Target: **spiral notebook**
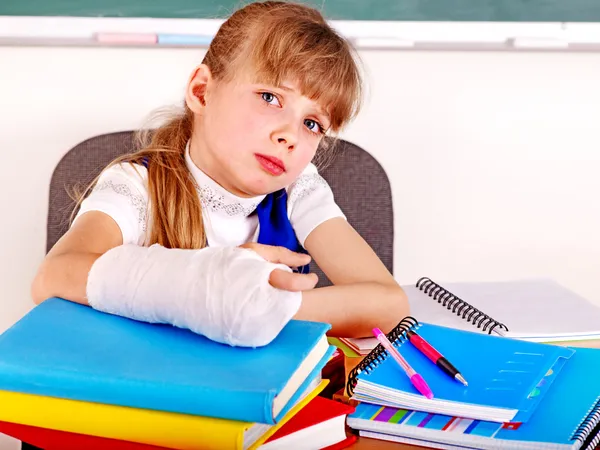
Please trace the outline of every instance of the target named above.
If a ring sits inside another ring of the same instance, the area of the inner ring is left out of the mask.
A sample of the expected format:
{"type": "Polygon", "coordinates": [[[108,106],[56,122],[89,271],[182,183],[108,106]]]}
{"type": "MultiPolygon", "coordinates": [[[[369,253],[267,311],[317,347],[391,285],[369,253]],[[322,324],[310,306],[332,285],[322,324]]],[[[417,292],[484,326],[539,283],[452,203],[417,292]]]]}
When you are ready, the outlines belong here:
{"type": "Polygon", "coordinates": [[[347,388],[353,399],[378,405],[405,408],[440,414],[453,414],[474,419],[501,422],[527,422],[564,367],[576,351],[569,348],[453,329],[420,322],[411,317],[406,317],[388,334],[388,338],[418,374],[423,376],[434,394],[434,399],[428,399],[417,392],[407,376],[380,344],[349,374],[347,388]],[[469,382],[465,387],[444,373],[413,345],[406,340],[408,330],[415,331],[445,356],[469,382]]]}
{"type": "Polygon", "coordinates": [[[463,283],[447,283],[439,284],[428,278],[421,278],[408,293],[413,316],[424,318],[429,322],[461,329],[473,329],[488,333],[495,333],[515,338],[533,340],[541,342],[600,339],[600,308],[587,300],[552,280],[542,279],[520,280],[505,282],[463,283]]]}
{"type": "MultiPolygon", "coordinates": [[[[413,286],[402,286],[408,298],[412,315],[426,322],[459,329],[489,333],[538,342],[590,341],[600,338],[600,307],[596,305],[552,280],[544,279],[533,279],[498,282],[462,283],[437,283],[429,278],[423,277],[413,286]]],[[[363,356],[376,346],[378,342],[375,338],[355,339],[345,339],[341,341],[363,356]]]]}
{"type": "Polygon", "coordinates": [[[527,423],[517,424],[506,424],[466,419],[450,415],[431,414],[418,411],[383,407],[364,403],[358,405],[355,412],[348,417],[348,425],[371,437],[396,441],[395,436],[404,439],[412,439],[414,444],[421,445],[448,448],[509,449],[594,449],[600,442],[600,388],[597,383],[597,375],[600,371],[600,349],[577,349],[562,372],[527,423]]]}

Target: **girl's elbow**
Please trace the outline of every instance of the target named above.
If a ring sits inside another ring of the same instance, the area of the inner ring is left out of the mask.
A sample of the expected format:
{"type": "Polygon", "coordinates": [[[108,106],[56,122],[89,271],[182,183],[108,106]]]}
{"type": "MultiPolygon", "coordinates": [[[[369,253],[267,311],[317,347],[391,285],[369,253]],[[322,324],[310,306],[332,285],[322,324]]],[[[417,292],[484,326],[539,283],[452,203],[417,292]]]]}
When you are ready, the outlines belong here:
{"type": "Polygon", "coordinates": [[[353,327],[352,337],[373,337],[372,328],[378,328],[386,334],[396,327],[401,320],[409,314],[408,300],[406,295],[400,286],[396,285],[394,286],[384,286],[379,297],[377,302],[371,303],[361,316],[356,318],[356,322],[353,327]]]}
{"type": "Polygon", "coordinates": [[[33,301],[36,305],[40,304],[44,301],[46,297],[44,293],[43,282],[41,279],[39,272],[34,279],[31,285],[30,290],[30,294],[33,301]]]}
{"type": "Polygon", "coordinates": [[[36,305],[40,304],[44,301],[51,296],[48,291],[47,285],[46,274],[46,262],[43,262],[36,274],[34,279],[31,284],[30,290],[30,294],[33,301],[36,305]]]}
{"type": "Polygon", "coordinates": [[[380,325],[375,325],[387,334],[398,325],[398,323],[410,313],[407,295],[400,286],[392,286],[386,299],[379,313],[378,321],[380,325]]]}

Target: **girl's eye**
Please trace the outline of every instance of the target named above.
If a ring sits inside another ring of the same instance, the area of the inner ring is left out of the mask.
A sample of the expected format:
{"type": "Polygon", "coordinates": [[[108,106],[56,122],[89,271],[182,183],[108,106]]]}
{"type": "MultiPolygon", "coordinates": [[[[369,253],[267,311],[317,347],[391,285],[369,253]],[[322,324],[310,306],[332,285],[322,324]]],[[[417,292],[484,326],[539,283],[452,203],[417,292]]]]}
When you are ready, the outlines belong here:
{"type": "Polygon", "coordinates": [[[322,125],[315,121],[311,119],[305,119],[304,123],[307,128],[312,132],[316,134],[324,134],[325,131],[322,125]]]}
{"type": "Polygon", "coordinates": [[[273,93],[267,92],[262,92],[261,95],[262,99],[266,102],[270,104],[273,104],[277,106],[281,106],[278,99],[277,98],[273,93]],[[275,101],[275,103],[272,102],[275,101]]]}

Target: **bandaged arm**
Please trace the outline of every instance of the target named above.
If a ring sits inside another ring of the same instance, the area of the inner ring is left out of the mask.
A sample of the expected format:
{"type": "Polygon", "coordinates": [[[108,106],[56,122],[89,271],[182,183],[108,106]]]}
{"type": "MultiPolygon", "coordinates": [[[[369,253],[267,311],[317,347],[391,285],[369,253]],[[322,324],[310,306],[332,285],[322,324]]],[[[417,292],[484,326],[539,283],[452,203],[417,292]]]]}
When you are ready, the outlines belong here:
{"type": "Polygon", "coordinates": [[[200,250],[168,249],[156,244],[149,247],[127,244],[112,248],[95,261],[89,273],[86,290],[88,303],[97,310],[138,320],[154,323],[166,323],[195,332],[215,341],[235,346],[259,347],[270,343],[300,308],[302,293],[276,289],[269,284],[270,273],[275,269],[292,270],[287,266],[268,262],[252,250],[234,247],[208,247],[200,250]]]}

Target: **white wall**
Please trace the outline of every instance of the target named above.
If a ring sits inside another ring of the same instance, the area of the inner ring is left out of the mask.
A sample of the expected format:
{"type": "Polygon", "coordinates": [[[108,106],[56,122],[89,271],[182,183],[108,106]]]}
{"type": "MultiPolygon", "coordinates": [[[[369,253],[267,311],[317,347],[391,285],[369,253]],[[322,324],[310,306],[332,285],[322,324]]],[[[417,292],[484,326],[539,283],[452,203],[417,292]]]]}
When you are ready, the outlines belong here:
{"type": "MultiPolygon", "coordinates": [[[[403,283],[413,283],[421,275],[444,281],[510,279],[531,276],[549,276],[589,298],[600,303],[600,291],[596,287],[600,249],[600,208],[597,198],[600,191],[600,134],[597,123],[600,116],[600,53],[560,53],[394,52],[362,51],[362,56],[369,74],[371,96],[360,118],[347,130],[345,137],[367,148],[383,164],[392,180],[396,219],[396,277],[403,283]]],[[[3,218],[0,236],[0,333],[30,309],[29,285],[44,254],[48,183],[55,164],[70,147],[96,134],[136,128],[153,108],[180,102],[188,74],[202,56],[199,50],[181,49],[38,48],[0,47],[0,147],[3,165],[0,180],[0,202],[3,218]]]]}

